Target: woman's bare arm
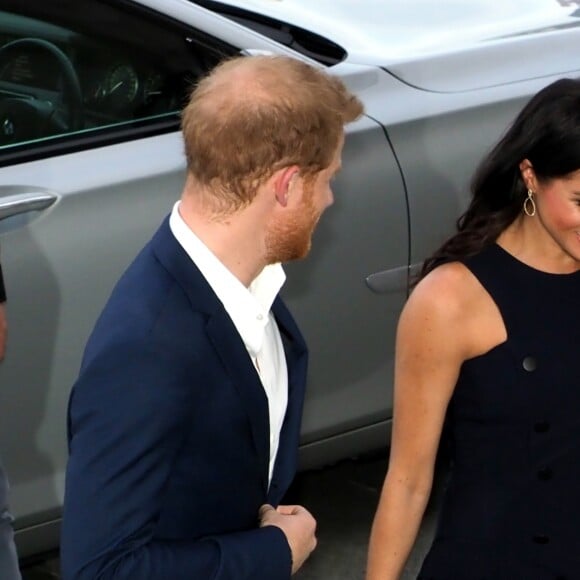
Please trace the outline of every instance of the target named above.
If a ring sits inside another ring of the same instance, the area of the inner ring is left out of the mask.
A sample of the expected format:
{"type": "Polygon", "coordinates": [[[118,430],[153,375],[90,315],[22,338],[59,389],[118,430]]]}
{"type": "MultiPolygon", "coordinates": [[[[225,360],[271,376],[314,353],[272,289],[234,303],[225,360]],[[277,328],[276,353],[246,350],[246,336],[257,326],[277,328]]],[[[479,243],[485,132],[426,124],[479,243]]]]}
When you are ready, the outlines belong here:
{"type": "Polygon", "coordinates": [[[455,385],[462,362],[469,357],[472,344],[469,334],[472,325],[465,322],[469,315],[465,308],[469,293],[465,294],[466,280],[471,276],[461,264],[448,264],[435,270],[416,287],[402,312],[397,333],[395,367],[394,421],[389,466],[372,529],[368,557],[367,580],[396,580],[400,575],[416,537],[431,490],[436,455],[446,410],[455,385]]]}

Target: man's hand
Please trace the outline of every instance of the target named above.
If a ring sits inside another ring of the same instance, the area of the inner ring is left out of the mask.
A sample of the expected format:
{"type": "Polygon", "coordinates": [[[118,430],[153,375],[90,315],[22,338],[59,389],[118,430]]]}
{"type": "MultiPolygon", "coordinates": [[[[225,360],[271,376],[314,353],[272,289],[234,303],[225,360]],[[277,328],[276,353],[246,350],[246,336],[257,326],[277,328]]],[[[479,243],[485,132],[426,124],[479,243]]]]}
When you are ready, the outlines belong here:
{"type": "Polygon", "coordinates": [[[259,511],[260,527],[272,525],[279,527],[284,533],[286,537],[290,547],[292,555],[292,575],[297,572],[315,548],[317,543],[315,532],[316,532],[316,521],[309,511],[303,507],[295,505],[291,506],[279,506],[276,510],[270,504],[264,504],[259,511]]]}
{"type": "Polygon", "coordinates": [[[5,303],[0,303],[0,361],[3,360],[6,346],[7,326],[5,308],[5,303]]]}

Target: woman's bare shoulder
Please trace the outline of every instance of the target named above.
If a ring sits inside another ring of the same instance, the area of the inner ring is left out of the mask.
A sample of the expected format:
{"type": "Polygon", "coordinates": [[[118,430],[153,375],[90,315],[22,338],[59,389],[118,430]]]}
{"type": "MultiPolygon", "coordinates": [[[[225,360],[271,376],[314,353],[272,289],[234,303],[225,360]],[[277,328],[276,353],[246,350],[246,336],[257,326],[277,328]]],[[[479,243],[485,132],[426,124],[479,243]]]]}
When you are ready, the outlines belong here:
{"type": "Polygon", "coordinates": [[[465,359],[482,354],[506,339],[507,335],[501,315],[496,305],[486,290],[466,266],[459,262],[450,262],[434,269],[419,282],[411,294],[401,316],[401,324],[409,326],[412,332],[428,321],[434,333],[434,338],[448,341],[448,346],[455,349],[465,359]]]}
{"type": "Polygon", "coordinates": [[[414,337],[415,341],[424,339],[435,345],[441,341],[439,348],[455,351],[457,357],[465,360],[480,350],[479,340],[474,330],[477,326],[482,306],[487,298],[485,292],[477,280],[464,264],[457,262],[450,262],[436,268],[421,280],[413,290],[402,312],[399,329],[407,337],[414,337]]]}
{"type": "Polygon", "coordinates": [[[481,293],[482,289],[478,281],[466,266],[459,262],[450,262],[439,266],[433,270],[422,279],[413,290],[409,299],[409,303],[421,308],[433,309],[447,315],[452,316],[464,312],[464,308],[473,306],[473,302],[481,299],[481,293]]]}

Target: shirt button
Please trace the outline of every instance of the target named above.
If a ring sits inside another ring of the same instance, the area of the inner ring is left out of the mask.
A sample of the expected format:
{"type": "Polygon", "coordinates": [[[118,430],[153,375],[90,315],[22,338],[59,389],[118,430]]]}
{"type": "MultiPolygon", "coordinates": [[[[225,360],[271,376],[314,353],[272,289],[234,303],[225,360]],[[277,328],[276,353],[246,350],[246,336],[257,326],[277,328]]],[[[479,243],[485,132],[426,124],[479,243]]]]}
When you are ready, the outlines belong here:
{"type": "Polygon", "coordinates": [[[263,320],[263,315],[261,314],[259,314],[256,316],[257,320],[261,320],[259,321],[263,320]]]}
{"type": "Polygon", "coordinates": [[[552,469],[548,467],[545,467],[540,469],[537,473],[538,479],[542,481],[547,481],[553,478],[553,473],[552,469]]]}
{"type": "Polygon", "coordinates": [[[539,421],[534,424],[534,431],[537,433],[545,433],[550,430],[551,424],[547,421],[539,421]]]}
{"type": "Polygon", "coordinates": [[[545,545],[549,543],[550,539],[548,536],[541,534],[536,534],[538,535],[534,535],[532,539],[534,543],[542,545],[545,545]]]}

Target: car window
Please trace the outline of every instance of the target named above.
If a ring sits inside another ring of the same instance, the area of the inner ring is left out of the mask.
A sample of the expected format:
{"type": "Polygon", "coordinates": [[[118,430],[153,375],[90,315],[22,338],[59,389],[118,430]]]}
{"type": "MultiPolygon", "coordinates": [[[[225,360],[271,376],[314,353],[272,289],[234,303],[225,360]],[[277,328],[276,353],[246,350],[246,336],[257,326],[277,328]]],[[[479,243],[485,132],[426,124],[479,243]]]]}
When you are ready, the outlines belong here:
{"type": "Polygon", "coordinates": [[[95,0],[22,0],[12,1],[0,0],[0,162],[17,154],[48,155],[67,147],[84,148],[177,128],[180,110],[190,86],[202,74],[225,56],[234,53],[236,49],[130,3],[95,0]]]}

